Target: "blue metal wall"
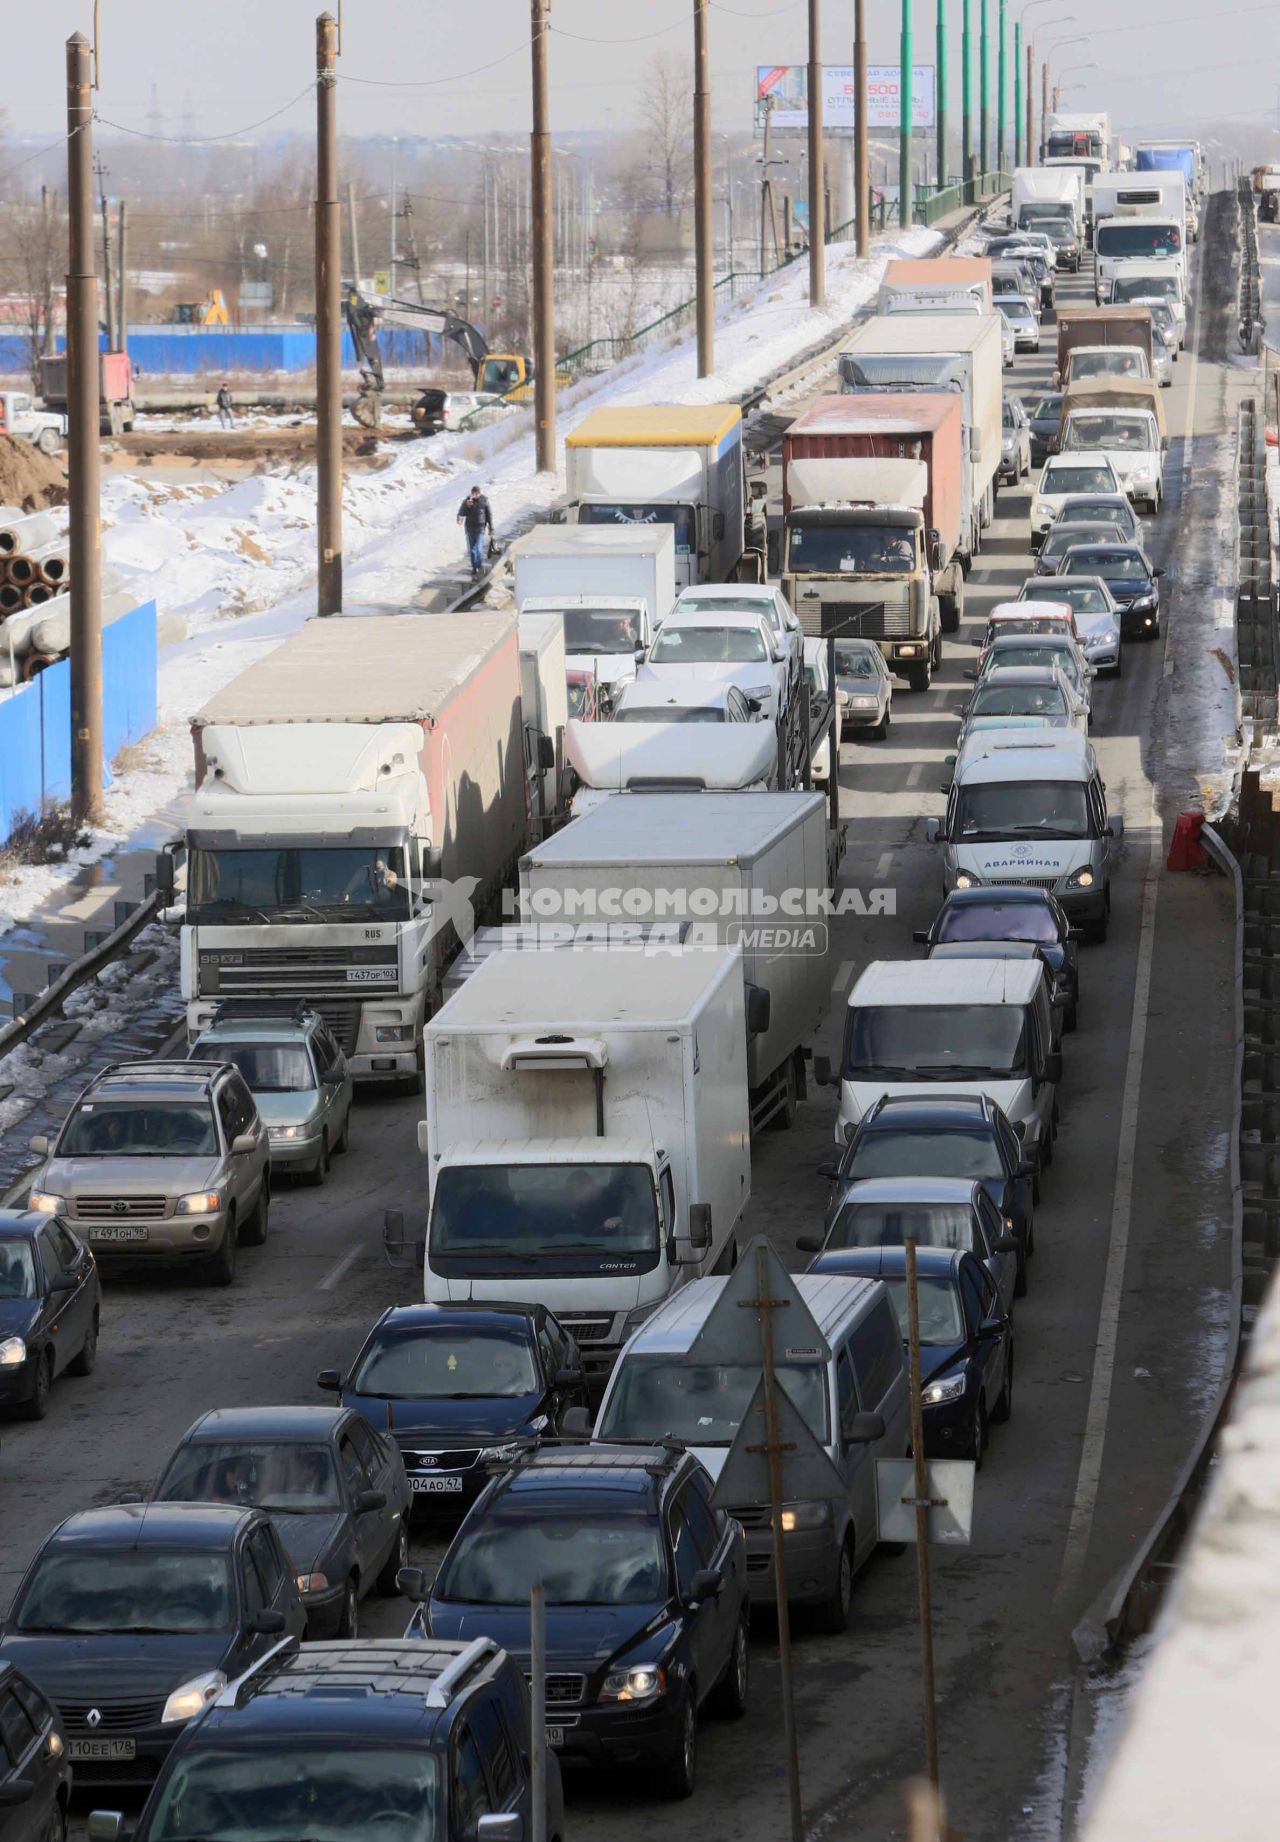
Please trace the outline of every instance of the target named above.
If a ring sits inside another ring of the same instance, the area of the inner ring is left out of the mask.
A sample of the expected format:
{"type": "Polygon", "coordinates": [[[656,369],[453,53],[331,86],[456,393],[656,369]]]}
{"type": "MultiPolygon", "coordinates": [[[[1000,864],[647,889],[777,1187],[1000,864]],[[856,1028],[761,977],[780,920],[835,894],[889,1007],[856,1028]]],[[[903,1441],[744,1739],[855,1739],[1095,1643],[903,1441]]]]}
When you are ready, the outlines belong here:
{"type": "MultiPolygon", "coordinates": [[[[200,328],[143,324],[129,329],[128,350],[144,378],[166,375],[208,378],[212,390],[223,375],[282,372],[291,375],[312,370],[315,364],[315,333],[311,327],[200,328]]],[[[382,330],[378,339],[384,366],[428,370],[439,363],[446,343],[440,336],[409,328],[395,328],[382,330]]],[[[28,361],[26,340],[20,335],[0,333],[0,374],[26,376],[28,361]]],[[[349,335],[344,328],[342,339],[342,366],[353,373],[358,365],[349,335]]],[[[56,350],[65,349],[65,337],[56,338],[56,350]]]]}
{"type": "MultiPolygon", "coordinates": [[[[65,659],[52,666],[0,704],[0,837],[7,840],[19,816],[38,814],[46,803],[65,800],[70,794],[70,664],[65,659]]],[[[103,698],[104,754],[107,764],[121,748],[146,736],[156,725],[157,631],[156,603],[151,600],[106,626],[103,632],[103,698]]]]}

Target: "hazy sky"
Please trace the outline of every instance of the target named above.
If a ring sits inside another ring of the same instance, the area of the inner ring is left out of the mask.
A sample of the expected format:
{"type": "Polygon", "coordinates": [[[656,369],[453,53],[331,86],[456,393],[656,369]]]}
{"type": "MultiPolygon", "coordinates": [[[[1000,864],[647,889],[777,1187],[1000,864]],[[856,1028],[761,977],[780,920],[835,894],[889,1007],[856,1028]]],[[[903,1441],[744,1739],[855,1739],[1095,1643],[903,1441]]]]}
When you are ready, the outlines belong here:
{"type": "MultiPolygon", "coordinates": [[[[1050,0],[1031,15],[1041,42],[1089,33],[1089,43],[1063,46],[1055,55],[1055,69],[1095,61],[1100,68],[1068,77],[1082,84],[1062,105],[1108,107],[1114,127],[1175,131],[1229,115],[1257,125],[1261,151],[1274,148],[1280,107],[1280,4],[1244,0],[1050,0]]],[[[313,67],[315,0],[101,0],[103,84],[98,105],[103,118],[146,130],[156,84],[165,133],[232,134],[285,105],[308,86],[313,67]],[[188,100],[195,122],[182,127],[188,100]]],[[[529,0],[345,0],[340,122],[346,132],[468,133],[527,128],[529,0]]],[[[571,130],[634,124],[647,61],[658,51],[687,52],[692,36],[690,0],[552,0],[552,104],[556,124],[571,130]]],[[[4,48],[0,103],[15,130],[58,133],[64,113],[64,42],[71,31],[92,28],[92,0],[0,0],[4,48]]],[[[806,51],[807,0],[712,0],[710,23],[717,126],[748,126],[755,65],[801,61],[806,51]]],[[[900,13],[896,0],[867,0],[871,62],[897,62],[900,13]]],[[[853,0],[823,0],[825,61],[849,62],[853,0]]],[[[916,62],[934,62],[936,16],[933,0],[914,0],[916,62]]],[[[951,107],[959,115],[960,0],[947,0],[951,107]]],[[[310,114],[305,98],[279,117],[280,127],[306,128],[310,114]]],[[[990,0],[994,92],[997,0],[990,0]]],[[[1013,22],[1024,0],[1009,0],[1010,63],[1013,22]]],[[[975,59],[979,0],[973,0],[975,59]]]]}

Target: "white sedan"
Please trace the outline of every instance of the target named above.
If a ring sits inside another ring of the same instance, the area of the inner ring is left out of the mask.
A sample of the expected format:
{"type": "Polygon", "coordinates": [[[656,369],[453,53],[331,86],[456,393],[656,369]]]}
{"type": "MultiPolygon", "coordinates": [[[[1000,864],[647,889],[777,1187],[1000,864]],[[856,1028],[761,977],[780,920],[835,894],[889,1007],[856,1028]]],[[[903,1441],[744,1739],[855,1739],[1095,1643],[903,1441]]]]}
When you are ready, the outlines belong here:
{"type": "Polygon", "coordinates": [[[759,614],[767,620],[777,643],[787,650],[793,693],[798,690],[804,667],[803,634],[797,617],[780,590],[768,584],[727,583],[690,586],[680,592],[668,618],[681,617],[686,613],[709,614],[732,612],[759,614]]]}
{"type": "Polygon", "coordinates": [[[644,665],[637,672],[636,683],[691,678],[713,683],[732,682],[759,707],[760,716],[775,722],[789,700],[792,684],[790,654],[777,641],[772,627],[762,614],[736,611],[697,613],[674,610],[661,624],[644,665]]]}

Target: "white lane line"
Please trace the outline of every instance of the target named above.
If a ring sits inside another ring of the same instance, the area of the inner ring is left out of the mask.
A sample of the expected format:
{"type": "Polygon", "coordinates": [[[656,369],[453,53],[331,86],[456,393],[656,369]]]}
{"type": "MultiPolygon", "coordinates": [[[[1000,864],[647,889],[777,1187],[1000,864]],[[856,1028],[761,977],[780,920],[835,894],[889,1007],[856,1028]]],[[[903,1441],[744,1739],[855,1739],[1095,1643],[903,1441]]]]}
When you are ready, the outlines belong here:
{"type": "Polygon", "coordinates": [[[318,1282],[317,1290],[332,1291],[351,1268],[362,1256],[364,1249],[357,1247],[351,1249],[342,1257],[322,1280],[318,1282]]]}
{"type": "Polygon", "coordinates": [[[894,860],[894,851],[885,851],[879,857],[875,867],[874,878],[877,883],[882,883],[888,876],[892,868],[894,860]]]}
{"type": "Polygon", "coordinates": [[[1136,1140],[1139,1118],[1163,836],[1153,800],[1142,886],[1140,933],[1133,993],[1132,1021],[1126,1064],[1109,1240],[1084,1436],[1074,1499],[1054,1605],[1061,1605],[1072,1595],[1080,1576],[1088,1549],[1101,1473],[1115,1365],[1131,1218],[1136,1140]]]}
{"type": "Polygon", "coordinates": [[[919,784],[923,771],[923,765],[922,761],[916,761],[907,773],[905,784],[908,788],[913,788],[919,784]]]}
{"type": "Polygon", "coordinates": [[[846,961],[841,963],[831,985],[832,993],[841,992],[848,986],[854,967],[854,962],[846,961]]]}

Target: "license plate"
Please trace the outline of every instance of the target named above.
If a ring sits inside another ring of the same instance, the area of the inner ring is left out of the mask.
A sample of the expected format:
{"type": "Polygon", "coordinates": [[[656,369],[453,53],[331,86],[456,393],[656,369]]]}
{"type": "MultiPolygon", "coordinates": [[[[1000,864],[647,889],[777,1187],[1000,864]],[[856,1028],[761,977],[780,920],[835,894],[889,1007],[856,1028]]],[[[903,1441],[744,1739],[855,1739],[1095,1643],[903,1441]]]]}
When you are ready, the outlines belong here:
{"type": "Polygon", "coordinates": [[[563,1746],[565,1737],[565,1729],[561,1726],[546,1726],[546,1742],[549,1747],[557,1749],[563,1746]]]}
{"type": "Polygon", "coordinates": [[[148,1228],[141,1226],[95,1226],[88,1229],[88,1238],[94,1242],[145,1242],[149,1237],[148,1228]]]}
{"type": "Polygon", "coordinates": [[[412,1476],[409,1480],[413,1493],[453,1494],[462,1492],[463,1481],[460,1475],[429,1475],[427,1476],[412,1476]]]}
{"type": "Polygon", "coordinates": [[[395,985],[398,976],[396,968],[348,968],[346,972],[346,983],[395,985]]]}
{"type": "Polygon", "coordinates": [[[133,1761],[136,1756],[136,1743],[134,1739],[72,1739],[68,1741],[70,1758],[73,1762],[100,1761],[133,1761]]]}

